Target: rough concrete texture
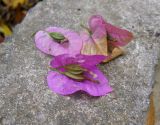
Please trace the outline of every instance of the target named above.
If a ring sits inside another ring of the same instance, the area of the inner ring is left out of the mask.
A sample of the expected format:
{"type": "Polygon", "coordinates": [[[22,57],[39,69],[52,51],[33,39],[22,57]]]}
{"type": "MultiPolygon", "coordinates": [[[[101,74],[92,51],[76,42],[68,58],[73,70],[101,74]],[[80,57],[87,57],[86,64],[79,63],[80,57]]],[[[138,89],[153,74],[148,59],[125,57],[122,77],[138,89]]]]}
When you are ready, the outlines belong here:
{"type": "Polygon", "coordinates": [[[159,0],[89,0],[45,0],[30,10],[23,22],[15,28],[14,33],[10,41],[0,45],[0,123],[6,125],[68,125],[144,125],[146,113],[149,103],[149,97],[154,81],[154,68],[157,62],[160,45],[160,22],[160,4],[159,0]],[[45,78],[49,69],[47,67],[50,57],[45,55],[35,48],[33,40],[31,36],[35,31],[39,30],[51,25],[64,27],[78,30],[80,29],[79,22],[86,22],[90,16],[97,13],[102,15],[110,22],[118,26],[124,27],[134,33],[135,39],[126,48],[128,54],[100,67],[104,72],[110,81],[110,85],[114,88],[114,92],[105,97],[95,98],[79,93],[69,96],[64,97],[51,92],[48,88],[46,84],[45,78]]]}

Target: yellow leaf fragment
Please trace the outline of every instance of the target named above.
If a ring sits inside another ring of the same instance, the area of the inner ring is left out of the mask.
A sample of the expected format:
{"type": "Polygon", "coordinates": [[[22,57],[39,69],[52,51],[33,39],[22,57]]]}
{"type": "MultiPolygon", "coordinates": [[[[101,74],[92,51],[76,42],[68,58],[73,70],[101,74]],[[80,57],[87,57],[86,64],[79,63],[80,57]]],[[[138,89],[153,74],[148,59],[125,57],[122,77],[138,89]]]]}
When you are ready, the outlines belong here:
{"type": "Polygon", "coordinates": [[[2,22],[0,22],[0,32],[1,32],[6,36],[10,36],[12,33],[11,29],[5,24],[2,22]]]}
{"type": "Polygon", "coordinates": [[[154,99],[153,94],[151,94],[150,99],[150,104],[148,114],[147,113],[146,125],[155,125],[155,112],[154,101],[153,97],[154,99]]]}
{"type": "Polygon", "coordinates": [[[2,0],[8,7],[15,8],[19,5],[22,5],[27,3],[29,1],[27,0],[2,0]]]}

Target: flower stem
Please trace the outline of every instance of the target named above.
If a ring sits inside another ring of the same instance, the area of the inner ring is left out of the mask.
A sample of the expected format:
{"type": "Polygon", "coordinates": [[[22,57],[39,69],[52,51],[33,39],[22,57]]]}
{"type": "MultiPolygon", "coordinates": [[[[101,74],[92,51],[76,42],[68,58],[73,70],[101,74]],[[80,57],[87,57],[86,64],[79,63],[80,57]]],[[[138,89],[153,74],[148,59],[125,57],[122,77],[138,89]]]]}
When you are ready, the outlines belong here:
{"type": "Polygon", "coordinates": [[[65,74],[64,73],[60,71],[56,68],[54,68],[50,66],[49,67],[50,69],[54,71],[56,71],[61,74],[65,74]]]}
{"type": "Polygon", "coordinates": [[[89,34],[92,35],[92,31],[87,27],[82,24],[80,24],[81,27],[88,31],[89,34]]]}

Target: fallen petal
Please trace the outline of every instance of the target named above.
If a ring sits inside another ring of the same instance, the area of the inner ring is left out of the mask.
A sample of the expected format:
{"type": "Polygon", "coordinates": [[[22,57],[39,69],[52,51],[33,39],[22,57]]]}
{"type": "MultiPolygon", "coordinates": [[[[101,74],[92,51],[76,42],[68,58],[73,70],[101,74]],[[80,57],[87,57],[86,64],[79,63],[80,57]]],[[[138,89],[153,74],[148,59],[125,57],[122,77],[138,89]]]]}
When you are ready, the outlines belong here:
{"type": "Polygon", "coordinates": [[[119,28],[108,23],[106,23],[106,29],[109,35],[113,38],[117,40],[118,41],[112,42],[113,45],[118,46],[124,46],[128,44],[133,38],[133,37],[132,33],[126,30],[119,28]]]}
{"type": "Polygon", "coordinates": [[[107,56],[108,54],[108,47],[107,42],[105,29],[102,27],[100,27],[98,28],[94,31],[92,35],[88,34],[84,32],[81,32],[80,36],[81,36],[83,42],[83,46],[81,50],[81,54],[88,55],[102,55],[107,56]]]}
{"type": "Polygon", "coordinates": [[[102,62],[106,62],[106,63],[124,54],[124,53],[123,49],[117,47],[113,49],[111,54],[110,54],[109,58],[106,59],[102,62]]]}
{"type": "Polygon", "coordinates": [[[98,75],[97,76],[97,77],[93,79],[100,81],[99,82],[99,84],[94,83],[90,81],[86,80],[82,82],[78,82],[71,79],[66,76],[54,71],[51,71],[48,73],[47,80],[49,88],[54,92],[63,95],[67,95],[72,94],[78,91],[84,91],[93,96],[101,96],[106,95],[106,94],[111,92],[112,90],[112,88],[108,85],[108,81],[101,71],[97,68],[96,67],[92,67],[92,72],[98,75]]]}
{"type": "Polygon", "coordinates": [[[82,67],[86,67],[86,68],[97,65],[98,64],[103,61],[103,60],[107,58],[106,56],[100,55],[91,55],[93,56],[89,55],[81,55],[79,54],[73,57],[74,56],[64,54],[64,55],[55,56],[55,58],[51,61],[50,65],[54,68],[60,67],[71,64],[78,64],[82,66],[82,67]]]}
{"type": "Polygon", "coordinates": [[[79,54],[82,47],[82,41],[79,35],[78,34],[78,33],[72,31],[67,29],[55,27],[50,27],[46,29],[44,30],[46,31],[40,31],[36,33],[35,38],[35,43],[37,48],[43,52],[50,55],[55,56],[63,54],[67,54],[74,55],[79,54]],[[66,44],[66,42],[62,43],[63,44],[58,43],[48,35],[48,32],[57,32],[63,34],[68,41],[66,44]]]}
{"type": "Polygon", "coordinates": [[[92,16],[89,20],[89,25],[91,29],[91,30],[95,30],[98,27],[102,25],[105,25],[105,27],[107,34],[108,35],[117,41],[113,42],[113,45],[118,46],[124,46],[130,42],[133,38],[133,37],[132,33],[124,29],[122,29],[118,27],[111,25],[113,24],[108,23],[104,20],[102,16],[98,15],[96,15],[92,16]]]}

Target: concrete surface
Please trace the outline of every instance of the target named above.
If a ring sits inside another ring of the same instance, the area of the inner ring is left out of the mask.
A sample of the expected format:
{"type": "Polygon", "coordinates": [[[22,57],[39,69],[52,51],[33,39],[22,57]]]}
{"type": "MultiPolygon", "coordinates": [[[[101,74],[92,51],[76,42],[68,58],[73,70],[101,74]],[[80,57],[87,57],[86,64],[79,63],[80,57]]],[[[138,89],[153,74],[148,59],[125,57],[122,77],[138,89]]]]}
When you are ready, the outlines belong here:
{"type": "Polygon", "coordinates": [[[151,93],[155,75],[155,71],[154,68],[158,61],[158,57],[160,46],[160,22],[160,4],[159,0],[146,0],[142,1],[138,0],[69,0],[45,0],[34,7],[27,15],[22,23],[15,28],[12,38],[7,42],[0,45],[0,123],[3,125],[144,125],[147,110],[149,103],[149,94],[151,93]],[[110,81],[110,85],[114,88],[114,92],[105,97],[95,98],[79,93],[69,96],[64,97],[51,92],[48,88],[46,84],[45,78],[49,69],[47,67],[50,57],[45,55],[36,49],[31,35],[36,31],[51,25],[64,27],[79,30],[81,22],[86,22],[90,16],[97,13],[102,15],[110,22],[118,26],[124,27],[134,33],[135,40],[126,47],[127,53],[126,55],[100,67],[109,79],[110,81]]]}

